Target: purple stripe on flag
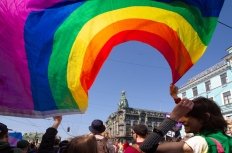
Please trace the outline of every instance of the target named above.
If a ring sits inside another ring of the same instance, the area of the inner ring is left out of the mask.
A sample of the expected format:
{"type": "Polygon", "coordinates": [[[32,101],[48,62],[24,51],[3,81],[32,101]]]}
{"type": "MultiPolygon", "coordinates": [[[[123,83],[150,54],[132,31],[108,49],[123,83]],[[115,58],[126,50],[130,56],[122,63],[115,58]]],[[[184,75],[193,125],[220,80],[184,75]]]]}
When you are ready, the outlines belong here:
{"type": "Polygon", "coordinates": [[[10,108],[21,109],[19,108],[33,109],[32,96],[30,86],[30,76],[29,76],[27,60],[25,51],[24,46],[24,34],[23,30],[25,21],[28,14],[25,9],[25,1],[21,0],[22,1],[10,0],[1,0],[0,15],[0,23],[1,27],[0,34],[0,102],[1,106],[7,106],[10,108]]]}
{"type": "Polygon", "coordinates": [[[25,22],[30,12],[48,7],[56,4],[64,0],[38,0],[1,0],[0,15],[0,23],[1,27],[0,32],[0,105],[8,107],[14,109],[21,109],[19,108],[28,109],[34,109],[33,100],[31,90],[30,77],[28,67],[28,63],[26,54],[25,50],[24,37],[24,28],[25,22]]]}

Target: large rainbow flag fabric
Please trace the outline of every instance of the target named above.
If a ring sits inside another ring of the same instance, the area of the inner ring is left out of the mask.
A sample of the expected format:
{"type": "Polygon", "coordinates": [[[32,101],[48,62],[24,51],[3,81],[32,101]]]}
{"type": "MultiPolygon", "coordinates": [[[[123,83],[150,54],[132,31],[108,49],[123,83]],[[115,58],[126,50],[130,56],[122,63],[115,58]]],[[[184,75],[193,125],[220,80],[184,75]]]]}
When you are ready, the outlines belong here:
{"type": "Polygon", "coordinates": [[[164,57],[169,64],[172,71],[172,76],[174,84],[194,64],[196,63],[203,54],[207,47],[213,34],[224,0],[84,0],[0,0],[0,114],[25,117],[43,118],[61,114],[84,113],[88,106],[88,92],[100,69],[113,47],[121,43],[133,40],[142,42],[150,45],[157,49],[164,57]]]}

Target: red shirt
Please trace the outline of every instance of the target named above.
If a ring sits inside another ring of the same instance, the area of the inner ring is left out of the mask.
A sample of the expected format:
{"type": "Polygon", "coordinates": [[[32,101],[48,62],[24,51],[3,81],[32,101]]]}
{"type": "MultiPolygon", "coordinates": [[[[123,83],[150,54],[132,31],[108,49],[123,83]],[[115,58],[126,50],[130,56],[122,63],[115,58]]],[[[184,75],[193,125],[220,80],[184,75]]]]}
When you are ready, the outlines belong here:
{"type": "Polygon", "coordinates": [[[125,150],[124,153],[140,153],[137,149],[132,146],[128,146],[125,150]]]}
{"type": "Polygon", "coordinates": [[[123,150],[125,150],[129,145],[128,141],[127,143],[126,141],[123,145],[123,150]]]}

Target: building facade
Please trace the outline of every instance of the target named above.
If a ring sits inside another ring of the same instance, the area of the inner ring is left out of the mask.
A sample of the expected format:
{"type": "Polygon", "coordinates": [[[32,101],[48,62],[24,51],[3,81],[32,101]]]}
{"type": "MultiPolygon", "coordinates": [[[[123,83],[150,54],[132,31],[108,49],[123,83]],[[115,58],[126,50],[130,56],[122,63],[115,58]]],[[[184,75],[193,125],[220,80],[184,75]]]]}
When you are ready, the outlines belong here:
{"type": "Polygon", "coordinates": [[[232,47],[231,47],[227,49],[228,53],[220,62],[209,68],[197,75],[190,79],[186,84],[182,86],[179,90],[178,96],[182,98],[187,98],[192,99],[201,96],[209,98],[215,101],[220,107],[222,111],[223,116],[226,118],[232,118],[232,100],[231,96],[232,92],[232,71],[231,67],[232,63],[232,47]]]}
{"type": "Polygon", "coordinates": [[[142,109],[130,108],[126,96],[125,92],[124,91],[121,93],[121,97],[118,105],[118,109],[115,113],[110,114],[106,122],[106,131],[108,131],[109,137],[113,138],[114,139],[131,141],[132,137],[131,133],[131,129],[134,125],[139,124],[146,124],[150,132],[152,129],[160,124],[166,117],[168,113],[163,112],[146,110],[142,109]]]}

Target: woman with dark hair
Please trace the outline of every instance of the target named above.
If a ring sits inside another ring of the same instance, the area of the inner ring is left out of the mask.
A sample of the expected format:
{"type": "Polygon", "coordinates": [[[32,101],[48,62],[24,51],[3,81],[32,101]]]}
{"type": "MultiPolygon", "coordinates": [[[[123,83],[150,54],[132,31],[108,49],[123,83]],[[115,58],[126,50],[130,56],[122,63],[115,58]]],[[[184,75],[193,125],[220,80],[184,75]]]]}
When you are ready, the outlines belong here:
{"type": "MultiPolygon", "coordinates": [[[[224,118],[218,105],[213,101],[207,98],[199,97],[192,100],[194,104],[192,110],[178,120],[180,122],[184,125],[186,133],[194,133],[194,136],[184,141],[179,142],[175,142],[163,143],[159,145],[156,150],[157,153],[232,153],[232,137],[227,136],[225,132],[227,127],[227,124],[224,118]]],[[[155,152],[152,149],[153,146],[148,146],[155,143],[148,142],[152,139],[145,141],[141,148],[144,152],[148,153],[155,152]]],[[[171,94],[175,100],[177,96],[175,94],[171,93],[171,94]]],[[[174,93],[178,93],[175,90],[174,93]]]]}
{"type": "MultiPolygon", "coordinates": [[[[207,98],[201,97],[199,97],[192,100],[194,104],[193,110],[189,112],[186,116],[179,120],[182,122],[186,122],[186,118],[191,119],[196,119],[200,122],[201,126],[199,128],[196,132],[203,133],[201,132],[214,133],[220,131],[224,133],[227,127],[227,124],[224,118],[218,105],[213,101],[207,98]]],[[[185,130],[188,130],[188,128],[189,127],[185,126],[185,130]]]]}
{"type": "Polygon", "coordinates": [[[72,139],[68,145],[66,151],[65,149],[64,153],[98,153],[97,146],[97,141],[94,135],[81,135],[83,136],[78,136],[72,139]]]}
{"type": "Polygon", "coordinates": [[[225,133],[226,127],[227,129],[227,124],[221,113],[221,111],[218,105],[213,101],[207,98],[201,97],[199,97],[192,100],[194,104],[193,110],[189,112],[186,116],[182,117],[179,121],[182,122],[185,127],[185,132],[188,133],[194,133],[195,136],[185,141],[183,147],[185,150],[189,150],[195,153],[197,152],[201,153],[202,152],[207,152],[212,153],[216,152],[220,150],[224,150],[225,153],[231,153],[232,151],[232,138],[228,137],[225,133]]]}

